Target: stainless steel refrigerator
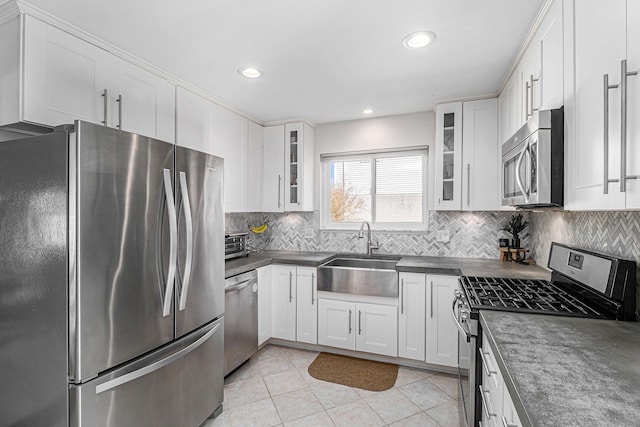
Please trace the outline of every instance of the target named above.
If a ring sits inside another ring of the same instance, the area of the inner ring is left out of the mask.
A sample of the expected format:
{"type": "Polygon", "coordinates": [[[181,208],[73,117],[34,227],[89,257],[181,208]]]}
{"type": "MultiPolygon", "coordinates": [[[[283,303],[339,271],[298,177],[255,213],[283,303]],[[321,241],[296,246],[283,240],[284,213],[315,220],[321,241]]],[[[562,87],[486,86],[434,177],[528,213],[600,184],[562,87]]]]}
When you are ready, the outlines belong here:
{"type": "Polygon", "coordinates": [[[30,426],[102,425],[107,426],[198,426],[215,411],[220,411],[223,397],[224,233],[222,159],[153,139],[84,122],[76,122],[50,134],[0,143],[0,384],[0,425],[30,426]]]}

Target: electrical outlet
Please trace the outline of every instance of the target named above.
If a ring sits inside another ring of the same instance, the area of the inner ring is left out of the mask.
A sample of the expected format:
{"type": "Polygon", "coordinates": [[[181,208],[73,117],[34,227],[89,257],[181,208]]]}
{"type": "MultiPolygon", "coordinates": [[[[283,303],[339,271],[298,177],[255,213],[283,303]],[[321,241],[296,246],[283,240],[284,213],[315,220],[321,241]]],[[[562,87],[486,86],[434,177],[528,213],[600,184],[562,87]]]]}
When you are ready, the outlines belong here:
{"type": "Polygon", "coordinates": [[[304,238],[307,239],[313,239],[315,236],[314,229],[310,227],[306,227],[304,231],[304,238]]]}
{"type": "Polygon", "coordinates": [[[443,229],[441,230],[437,230],[437,242],[441,242],[445,243],[449,242],[450,238],[449,230],[447,229],[443,229]]]}

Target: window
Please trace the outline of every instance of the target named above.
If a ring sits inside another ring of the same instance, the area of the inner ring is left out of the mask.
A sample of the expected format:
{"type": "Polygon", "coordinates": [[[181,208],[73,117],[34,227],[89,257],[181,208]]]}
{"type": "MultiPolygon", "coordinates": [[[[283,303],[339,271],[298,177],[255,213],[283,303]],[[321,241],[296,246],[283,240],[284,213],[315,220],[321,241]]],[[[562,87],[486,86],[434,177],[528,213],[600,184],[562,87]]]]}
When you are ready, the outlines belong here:
{"type": "Polygon", "coordinates": [[[421,150],[364,153],[339,155],[322,155],[323,180],[322,185],[323,195],[321,217],[323,228],[346,229],[358,228],[363,221],[367,221],[376,229],[426,230],[426,163],[427,152],[426,148],[421,150]]]}

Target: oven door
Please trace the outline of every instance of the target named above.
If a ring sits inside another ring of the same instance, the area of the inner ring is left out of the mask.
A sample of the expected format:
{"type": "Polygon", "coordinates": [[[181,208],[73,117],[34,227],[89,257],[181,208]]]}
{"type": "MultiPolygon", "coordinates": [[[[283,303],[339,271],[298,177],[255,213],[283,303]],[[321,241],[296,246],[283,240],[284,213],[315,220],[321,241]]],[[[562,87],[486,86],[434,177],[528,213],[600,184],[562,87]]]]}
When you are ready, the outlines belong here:
{"type": "Polygon", "coordinates": [[[460,418],[467,427],[475,426],[476,399],[475,394],[476,387],[475,386],[476,379],[475,370],[475,350],[477,339],[472,332],[473,329],[472,324],[478,321],[470,319],[470,310],[464,294],[461,290],[457,290],[452,305],[452,315],[455,323],[458,328],[458,362],[459,384],[460,395],[462,403],[459,407],[462,412],[460,418]]]}

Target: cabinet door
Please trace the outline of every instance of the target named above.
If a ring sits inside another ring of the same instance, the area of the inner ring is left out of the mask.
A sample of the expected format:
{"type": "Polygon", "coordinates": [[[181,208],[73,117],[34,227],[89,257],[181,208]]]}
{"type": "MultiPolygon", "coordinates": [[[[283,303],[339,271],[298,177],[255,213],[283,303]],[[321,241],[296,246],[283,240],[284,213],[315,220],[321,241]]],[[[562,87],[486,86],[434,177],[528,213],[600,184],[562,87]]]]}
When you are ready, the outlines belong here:
{"type": "Polygon", "coordinates": [[[454,298],[454,292],[458,285],[458,278],[454,276],[427,275],[427,293],[426,297],[427,303],[426,328],[426,362],[445,366],[456,367],[458,363],[458,332],[451,316],[451,304],[454,298]]]}
{"type": "Polygon", "coordinates": [[[317,302],[316,269],[307,267],[297,267],[297,285],[296,298],[297,304],[296,319],[297,341],[315,344],[318,342],[318,306],[317,302]]]}
{"type": "Polygon", "coordinates": [[[296,340],[296,267],[292,266],[272,265],[272,337],[277,338],[294,341],[296,340]]]}
{"type": "Polygon", "coordinates": [[[119,58],[111,56],[109,68],[110,72],[109,95],[111,107],[109,125],[127,131],[171,142],[175,142],[175,86],[164,79],[150,72],[119,58]]]}
{"type": "Polygon", "coordinates": [[[515,406],[511,397],[506,387],[505,386],[503,393],[503,418],[502,425],[506,425],[509,427],[519,427],[523,425],[517,413],[515,406]]]}
{"type": "Polygon", "coordinates": [[[539,90],[536,92],[539,97],[539,109],[547,109],[558,108],[564,105],[563,78],[563,21],[562,0],[558,0],[554,2],[543,21],[539,30],[540,71],[539,90]]]}
{"type": "Polygon", "coordinates": [[[304,176],[303,167],[304,169],[304,158],[303,123],[293,123],[285,125],[285,166],[285,204],[285,211],[297,211],[302,210],[303,196],[302,188],[304,176]]]}
{"type": "Polygon", "coordinates": [[[271,338],[272,306],[271,302],[272,294],[272,266],[266,266],[257,269],[258,291],[258,345],[261,345],[271,338]]]}
{"type": "Polygon", "coordinates": [[[247,186],[246,190],[247,194],[247,212],[262,212],[263,198],[263,146],[264,134],[263,127],[249,120],[248,125],[247,160],[247,186]]]}
{"type": "Polygon", "coordinates": [[[95,123],[104,122],[106,113],[103,92],[108,86],[108,64],[111,56],[107,52],[69,34],[29,16],[25,16],[24,42],[23,107],[24,120],[52,126],[71,123],[75,120],[83,120],[95,123]]]}
{"type": "Polygon", "coordinates": [[[462,176],[461,166],[462,158],[462,102],[438,105],[436,111],[436,150],[435,163],[436,175],[435,189],[436,193],[435,206],[437,210],[461,210],[461,187],[460,183],[462,176]]]}
{"type": "MultiPolygon", "coordinates": [[[[627,77],[627,157],[627,175],[640,176],[640,120],[637,119],[640,115],[640,74],[627,77]]],[[[627,65],[628,71],[640,71],[640,1],[627,1],[627,65]]],[[[626,181],[626,209],[640,209],[640,179],[631,179],[626,181]]]]}
{"type": "Polygon", "coordinates": [[[284,125],[277,126],[269,126],[264,128],[264,146],[263,177],[262,183],[263,201],[263,212],[284,212],[285,178],[285,136],[284,125]]]}
{"type": "Polygon", "coordinates": [[[533,112],[537,110],[539,105],[540,71],[540,45],[538,40],[534,38],[522,57],[518,65],[517,71],[518,75],[519,107],[520,114],[517,126],[518,128],[531,118],[533,112]]]}
{"type": "Polygon", "coordinates": [[[425,330],[426,278],[424,274],[410,273],[399,273],[400,283],[399,319],[398,336],[398,356],[400,357],[418,360],[424,360],[425,356],[425,330]]]}
{"type": "Polygon", "coordinates": [[[355,350],[355,337],[356,333],[355,326],[355,303],[326,299],[320,299],[318,302],[318,344],[340,348],[355,350]]]}
{"type": "MultiPolygon", "coordinates": [[[[570,81],[565,86],[566,149],[566,172],[565,209],[621,209],[625,207],[625,196],[620,191],[620,182],[605,183],[605,162],[603,154],[605,149],[604,126],[604,111],[605,107],[603,75],[609,75],[609,85],[620,84],[621,61],[626,55],[626,33],[625,29],[626,7],[625,2],[574,1],[566,3],[570,13],[573,7],[573,20],[567,20],[571,25],[565,25],[565,39],[574,50],[572,55],[565,55],[567,75],[570,81]],[[605,184],[609,190],[605,195],[605,184]]],[[[608,179],[620,179],[620,87],[608,90],[608,179]]]]}
{"type": "Polygon", "coordinates": [[[463,103],[463,160],[462,183],[462,210],[497,210],[501,207],[500,190],[500,182],[501,158],[498,151],[497,134],[498,121],[497,116],[497,99],[491,99],[468,102],[463,103]]]}
{"type": "Polygon", "coordinates": [[[517,74],[514,72],[505,85],[503,90],[498,99],[498,119],[499,123],[498,142],[498,156],[501,156],[501,145],[505,142],[514,134],[517,129],[515,127],[517,118],[516,117],[517,113],[514,114],[514,110],[517,110],[517,97],[516,90],[517,74]]]}
{"type": "Polygon", "coordinates": [[[247,119],[216,104],[211,103],[212,137],[214,154],[224,158],[224,198],[225,212],[246,212],[247,200],[246,184],[247,180],[247,143],[248,123],[247,119]]]}
{"type": "Polygon", "coordinates": [[[486,411],[483,407],[483,417],[487,422],[488,426],[490,422],[495,425],[499,425],[500,421],[499,419],[503,413],[503,398],[504,382],[492,350],[485,335],[483,338],[482,346],[479,350],[482,364],[482,386],[484,398],[483,405],[486,404],[486,411]]]}
{"type": "Polygon", "coordinates": [[[200,151],[209,154],[216,154],[212,139],[211,118],[211,102],[181,87],[176,87],[176,145],[200,151]]]}
{"type": "Polygon", "coordinates": [[[356,303],[357,316],[356,323],[357,328],[356,343],[356,350],[396,357],[399,355],[397,350],[398,340],[397,307],[388,305],[356,303]]]}

